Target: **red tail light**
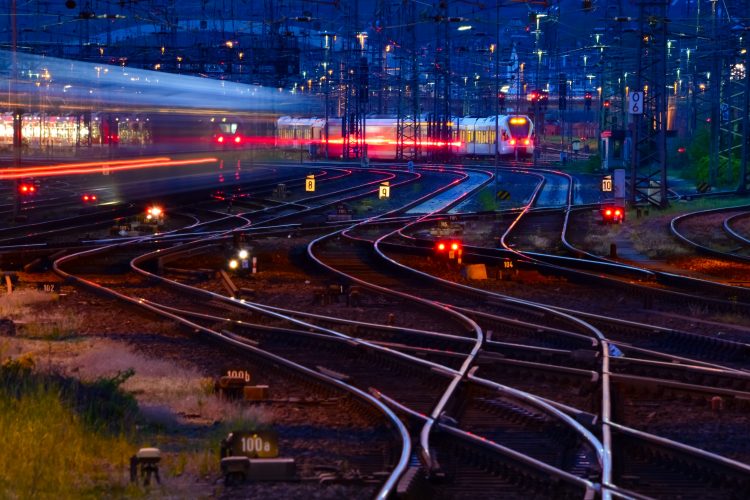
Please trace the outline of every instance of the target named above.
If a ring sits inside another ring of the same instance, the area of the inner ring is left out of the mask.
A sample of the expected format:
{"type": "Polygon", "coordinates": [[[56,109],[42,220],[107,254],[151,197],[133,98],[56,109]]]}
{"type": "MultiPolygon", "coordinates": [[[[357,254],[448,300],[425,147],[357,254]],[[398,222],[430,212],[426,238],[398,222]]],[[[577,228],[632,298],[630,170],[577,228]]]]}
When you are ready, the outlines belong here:
{"type": "Polygon", "coordinates": [[[615,215],[618,216],[622,215],[622,211],[620,209],[616,209],[615,211],[615,215]]]}
{"type": "Polygon", "coordinates": [[[530,140],[529,139],[525,139],[524,141],[524,145],[528,145],[530,144],[530,140]]]}
{"type": "Polygon", "coordinates": [[[438,242],[437,249],[438,251],[442,251],[446,249],[445,243],[441,242],[439,244],[438,242]]]}
{"type": "Polygon", "coordinates": [[[516,140],[514,139],[510,139],[510,145],[516,145],[516,140]]]}
{"type": "Polygon", "coordinates": [[[83,197],[83,201],[89,201],[90,197],[88,195],[84,195],[83,197]]]}
{"type": "Polygon", "coordinates": [[[609,217],[612,215],[612,211],[611,209],[607,209],[606,211],[605,209],[605,214],[608,218],[609,217]]]}
{"type": "Polygon", "coordinates": [[[460,245],[456,242],[453,242],[451,245],[451,250],[458,250],[460,245]]]}
{"type": "Polygon", "coordinates": [[[234,141],[236,144],[240,144],[241,142],[241,137],[239,136],[235,136],[234,141]]]}
{"type": "Polygon", "coordinates": [[[217,142],[219,143],[223,143],[225,139],[224,138],[223,136],[218,136],[217,138],[217,142]]]}

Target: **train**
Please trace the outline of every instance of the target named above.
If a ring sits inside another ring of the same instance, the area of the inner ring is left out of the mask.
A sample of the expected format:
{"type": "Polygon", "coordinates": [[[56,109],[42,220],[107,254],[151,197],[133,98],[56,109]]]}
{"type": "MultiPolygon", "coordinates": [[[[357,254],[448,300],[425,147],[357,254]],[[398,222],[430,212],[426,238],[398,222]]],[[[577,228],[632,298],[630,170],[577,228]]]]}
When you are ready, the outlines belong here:
{"type": "MultiPolygon", "coordinates": [[[[344,157],[344,141],[341,118],[328,119],[328,134],[326,139],[326,119],[318,117],[281,116],[270,113],[236,114],[196,112],[192,113],[143,113],[121,112],[117,113],[87,113],[79,115],[25,114],[22,120],[24,145],[32,149],[91,146],[112,146],[136,148],[155,152],[242,149],[272,149],[295,154],[307,154],[312,157],[336,159],[344,157]]],[[[529,156],[534,152],[534,124],[527,115],[516,114],[497,116],[481,117],[454,118],[450,125],[452,132],[449,142],[427,138],[428,123],[424,119],[420,124],[422,132],[416,142],[419,153],[416,159],[428,159],[434,151],[447,148],[454,157],[494,157],[496,149],[501,156],[529,156]],[[499,133],[496,141],[496,126],[499,133]]],[[[382,117],[366,117],[364,134],[368,158],[376,160],[394,160],[397,156],[397,118],[382,117]]],[[[0,114],[0,149],[11,147],[14,117],[9,113],[0,114]]],[[[404,142],[404,150],[408,153],[414,145],[414,139],[404,142]]]]}
{"type": "MultiPolygon", "coordinates": [[[[453,131],[453,139],[447,142],[425,138],[417,139],[420,156],[427,157],[434,148],[449,148],[454,156],[479,157],[494,157],[496,151],[503,156],[515,155],[524,156],[532,155],[534,150],[534,124],[527,115],[514,114],[483,117],[454,118],[451,124],[453,131]],[[496,130],[500,132],[496,141],[496,130]]],[[[283,116],[276,121],[276,148],[284,150],[307,150],[313,156],[321,156],[327,151],[328,158],[339,158],[343,156],[344,140],[342,133],[342,120],[338,118],[328,120],[328,139],[326,140],[325,119],[317,117],[301,117],[283,116]]],[[[365,141],[368,159],[390,160],[395,159],[397,155],[397,119],[393,117],[367,117],[365,121],[365,141]]],[[[407,149],[413,146],[412,142],[404,144],[407,149]]],[[[427,124],[423,122],[421,126],[425,129],[427,124]]]]}

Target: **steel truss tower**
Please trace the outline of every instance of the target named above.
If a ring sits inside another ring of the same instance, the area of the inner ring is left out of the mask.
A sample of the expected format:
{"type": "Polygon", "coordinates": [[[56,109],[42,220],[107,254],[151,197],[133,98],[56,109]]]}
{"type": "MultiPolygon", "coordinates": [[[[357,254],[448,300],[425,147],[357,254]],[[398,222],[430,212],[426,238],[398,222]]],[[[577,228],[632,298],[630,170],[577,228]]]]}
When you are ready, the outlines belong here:
{"type": "Polygon", "coordinates": [[[709,183],[713,185],[722,184],[722,181],[737,179],[737,188],[740,193],[747,192],[749,179],[747,170],[750,111],[748,104],[748,93],[750,82],[747,69],[748,59],[747,50],[750,45],[750,27],[742,25],[736,20],[736,16],[743,17],[750,7],[750,0],[735,0],[720,4],[726,10],[720,15],[716,1],[712,3],[712,36],[714,44],[713,63],[718,79],[711,75],[712,121],[711,125],[712,139],[710,157],[709,183]],[[725,18],[727,22],[719,22],[725,18]]]}
{"type": "Polygon", "coordinates": [[[353,0],[349,17],[351,21],[347,36],[345,58],[342,66],[344,87],[344,112],[342,118],[343,153],[344,159],[362,159],[367,156],[365,138],[365,122],[366,108],[369,96],[369,66],[363,49],[364,43],[364,34],[359,31],[359,0],[353,0]]]}
{"type": "Polygon", "coordinates": [[[626,126],[625,111],[626,111],[623,79],[624,53],[622,21],[622,0],[607,0],[605,4],[605,30],[602,42],[606,48],[600,59],[602,66],[601,97],[599,101],[600,111],[600,131],[611,131],[611,137],[617,137],[624,133],[626,126]]]}
{"type": "Polygon", "coordinates": [[[662,208],[667,206],[667,162],[666,149],[667,107],[666,82],[667,42],[667,20],[666,13],[669,0],[642,0],[639,5],[639,16],[641,40],[638,55],[637,83],[631,92],[643,92],[642,107],[642,114],[634,114],[633,135],[633,153],[631,159],[631,170],[629,200],[631,204],[644,201],[662,208]]]}
{"type": "Polygon", "coordinates": [[[450,43],[449,34],[448,0],[438,0],[436,20],[437,24],[437,34],[435,42],[435,54],[432,85],[433,109],[427,120],[427,137],[430,144],[430,156],[433,161],[448,161],[451,156],[451,144],[453,135],[451,113],[450,43]]]}
{"type": "Polygon", "coordinates": [[[420,118],[419,65],[417,56],[416,25],[416,9],[414,0],[403,0],[400,13],[399,54],[397,121],[397,133],[396,156],[398,160],[416,160],[420,155],[421,136],[420,118]]]}

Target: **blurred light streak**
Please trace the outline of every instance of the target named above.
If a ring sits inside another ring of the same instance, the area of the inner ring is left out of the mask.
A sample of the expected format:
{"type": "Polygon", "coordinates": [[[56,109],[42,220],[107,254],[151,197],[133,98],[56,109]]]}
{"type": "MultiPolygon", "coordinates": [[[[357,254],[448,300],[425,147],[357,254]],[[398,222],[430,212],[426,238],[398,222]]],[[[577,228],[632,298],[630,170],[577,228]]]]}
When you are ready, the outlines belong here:
{"type": "Polygon", "coordinates": [[[152,158],[140,158],[136,160],[126,160],[104,161],[59,164],[42,166],[35,166],[16,168],[0,169],[0,175],[20,173],[25,173],[30,170],[39,171],[43,171],[47,170],[52,171],[63,169],[89,167],[101,167],[131,164],[138,164],[146,162],[165,161],[171,160],[171,157],[154,157],[152,158]]]}
{"type": "Polygon", "coordinates": [[[44,177],[70,175],[79,175],[100,173],[105,167],[109,172],[164,167],[169,167],[193,165],[203,164],[217,162],[218,158],[210,157],[188,160],[174,160],[134,163],[122,165],[110,166],[99,164],[95,167],[80,167],[50,171],[46,170],[41,171],[37,171],[33,169],[24,169],[22,173],[10,174],[0,173],[0,180],[7,179],[15,179],[31,177],[44,177]]]}

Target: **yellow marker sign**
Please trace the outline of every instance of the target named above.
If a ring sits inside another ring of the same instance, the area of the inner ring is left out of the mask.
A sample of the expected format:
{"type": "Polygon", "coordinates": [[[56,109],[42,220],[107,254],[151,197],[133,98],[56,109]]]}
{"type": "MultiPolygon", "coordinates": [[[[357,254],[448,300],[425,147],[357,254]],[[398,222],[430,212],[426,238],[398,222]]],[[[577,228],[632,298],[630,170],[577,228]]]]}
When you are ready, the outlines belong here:
{"type": "Polygon", "coordinates": [[[386,181],[381,183],[379,189],[379,199],[384,199],[389,198],[390,193],[390,189],[389,182],[386,181]]]}
{"type": "Polygon", "coordinates": [[[613,189],[612,180],[612,176],[607,175],[609,176],[604,176],[602,179],[601,190],[604,192],[611,192],[613,189]]]}
{"type": "Polygon", "coordinates": [[[313,175],[309,175],[306,177],[306,181],[305,188],[306,192],[314,192],[315,190],[315,176],[313,175]]]}

